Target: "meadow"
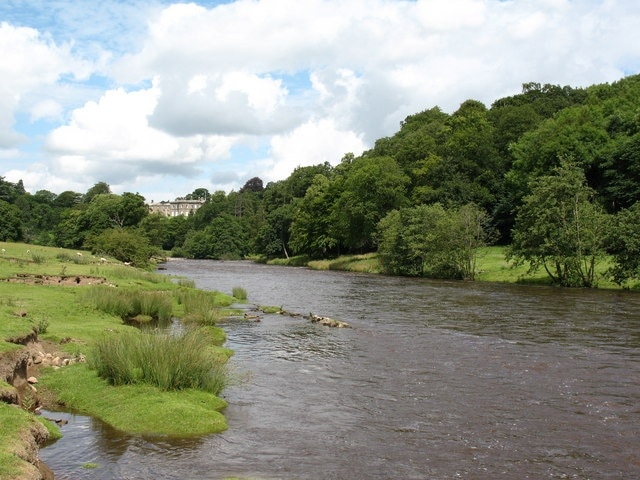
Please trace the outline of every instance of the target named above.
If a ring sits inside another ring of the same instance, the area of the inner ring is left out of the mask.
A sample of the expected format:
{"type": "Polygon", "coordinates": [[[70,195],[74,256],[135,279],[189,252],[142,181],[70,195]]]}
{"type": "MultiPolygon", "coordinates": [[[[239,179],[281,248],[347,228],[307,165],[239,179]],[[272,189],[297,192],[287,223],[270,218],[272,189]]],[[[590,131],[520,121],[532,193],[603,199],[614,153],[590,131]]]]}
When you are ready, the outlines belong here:
{"type": "MultiPolygon", "coordinates": [[[[0,401],[0,479],[19,478],[31,467],[17,455],[15,449],[31,437],[35,422],[43,423],[53,437],[60,434],[51,423],[32,413],[35,408],[43,405],[48,409],[64,408],[99,418],[126,433],[185,437],[220,432],[228,427],[222,412],[227,403],[217,396],[231,380],[225,364],[232,352],[224,347],[225,333],[216,323],[232,313],[231,304],[242,300],[225,293],[199,291],[189,281],[134,268],[110,258],[97,258],[87,251],[74,251],[15,243],[0,243],[0,362],[9,363],[26,347],[20,344],[38,337],[32,348],[47,348],[75,361],[61,368],[44,367],[38,371],[37,395],[23,395],[4,379],[0,380],[0,393],[7,398],[19,397],[22,410],[0,401]],[[184,333],[169,335],[164,327],[175,318],[185,318],[184,333]]],[[[246,292],[239,288],[236,293],[246,298],[246,292]]]]}
{"type": "MultiPolygon", "coordinates": [[[[530,273],[528,264],[515,265],[506,259],[507,246],[490,246],[479,250],[477,258],[477,267],[478,273],[475,281],[502,283],[515,283],[533,285],[551,285],[549,278],[543,269],[530,273]]],[[[269,261],[268,264],[294,266],[305,266],[312,269],[321,270],[337,270],[378,274],[383,272],[376,252],[358,255],[343,255],[332,259],[312,260],[306,256],[299,256],[288,259],[280,259],[269,261]]],[[[612,282],[606,271],[613,265],[608,258],[603,258],[597,266],[597,288],[617,289],[622,287],[612,282]]],[[[626,288],[639,288],[633,283],[624,286],[626,288]]]]}

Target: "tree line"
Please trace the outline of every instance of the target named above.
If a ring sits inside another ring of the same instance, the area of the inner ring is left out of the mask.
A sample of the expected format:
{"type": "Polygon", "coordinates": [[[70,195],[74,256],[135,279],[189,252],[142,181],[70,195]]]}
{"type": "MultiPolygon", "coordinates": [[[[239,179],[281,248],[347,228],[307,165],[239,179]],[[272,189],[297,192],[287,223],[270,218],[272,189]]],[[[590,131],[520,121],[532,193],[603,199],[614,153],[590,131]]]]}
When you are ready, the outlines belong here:
{"type": "Polygon", "coordinates": [[[255,176],[240,189],[229,193],[198,188],[186,197],[206,202],[190,217],[167,217],[149,213],[144,198],[135,193],[113,194],[105,182],[98,183],[85,193],[40,191],[29,195],[20,181],[15,185],[0,178],[0,239],[116,253],[141,264],[159,249],[190,258],[241,258],[250,254],[273,258],[300,254],[315,258],[351,253],[378,252],[381,263],[387,273],[444,278],[474,278],[476,250],[492,242],[508,246],[508,258],[545,270],[554,283],[570,286],[595,286],[594,265],[606,256],[612,261],[611,275],[619,284],[640,275],[640,76],[634,75],[612,83],[580,88],[534,83],[524,84],[520,94],[496,100],[489,108],[477,100],[466,100],[450,115],[436,106],[405,118],[394,135],[378,139],[372,148],[358,156],[347,153],[335,167],[329,163],[297,168],[286,179],[265,185],[255,176]]]}

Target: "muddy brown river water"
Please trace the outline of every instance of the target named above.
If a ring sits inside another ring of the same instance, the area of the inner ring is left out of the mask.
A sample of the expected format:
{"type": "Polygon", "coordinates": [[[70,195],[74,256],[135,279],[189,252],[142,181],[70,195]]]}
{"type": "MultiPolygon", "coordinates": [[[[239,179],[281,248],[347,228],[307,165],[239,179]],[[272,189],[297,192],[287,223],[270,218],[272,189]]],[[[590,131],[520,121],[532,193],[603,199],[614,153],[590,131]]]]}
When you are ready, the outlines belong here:
{"type": "Polygon", "coordinates": [[[640,479],[640,297],[639,293],[434,281],[257,265],[250,262],[170,261],[163,272],[193,279],[199,288],[230,292],[235,285],[247,289],[250,304],[279,305],[289,311],[325,315],[350,323],[353,329],[327,328],[296,317],[264,315],[261,322],[230,322],[225,325],[229,346],[236,351],[230,365],[242,382],[226,390],[228,430],[222,434],[188,440],[125,436],[90,418],[61,413],[70,421],[63,429],[64,438],[41,451],[41,457],[56,473],[56,479],[221,479],[227,477],[267,479],[640,479]]]}

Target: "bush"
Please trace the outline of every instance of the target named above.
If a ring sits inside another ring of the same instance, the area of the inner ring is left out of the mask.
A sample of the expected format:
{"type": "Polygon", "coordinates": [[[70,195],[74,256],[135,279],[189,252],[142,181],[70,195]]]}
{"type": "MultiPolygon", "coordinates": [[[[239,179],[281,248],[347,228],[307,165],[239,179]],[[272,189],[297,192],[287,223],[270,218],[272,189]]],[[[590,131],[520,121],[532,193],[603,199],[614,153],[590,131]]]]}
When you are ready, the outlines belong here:
{"type": "Polygon", "coordinates": [[[93,237],[87,241],[87,247],[89,247],[94,255],[110,255],[120,261],[130,263],[138,267],[144,268],[150,265],[152,257],[158,252],[157,248],[153,247],[145,236],[132,230],[118,228],[105,230],[98,235],[93,237]]]}
{"type": "Polygon", "coordinates": [[[217,395],[229,382],[224,362],[210,348],[210,334],[204,334],[198,330],[188,330],[183,336],[137,331],[119,333],[106,336],[96,342],[90,360],[90,366],[96,370],[99,376],[105,379],[112,385],[145,384],[152,385],[166,391],[189,389],[200,389],[217,395]]]}

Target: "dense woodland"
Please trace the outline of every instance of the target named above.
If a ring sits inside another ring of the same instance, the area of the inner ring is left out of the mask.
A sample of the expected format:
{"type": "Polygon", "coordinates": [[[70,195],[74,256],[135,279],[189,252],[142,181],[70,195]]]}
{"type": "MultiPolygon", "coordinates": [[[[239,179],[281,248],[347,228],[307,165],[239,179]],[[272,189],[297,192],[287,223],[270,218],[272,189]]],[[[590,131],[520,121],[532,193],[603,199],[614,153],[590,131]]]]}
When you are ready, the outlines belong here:
{"type": "Polygon", "coordinates": [[[606,256],[612,264],[610,274],[619,284],[640,274],[640,74],[616,82],[583,88],[526,83],[520,94],[496,100],[489,108],[476,100],[465,100],[452,115],[434,107],[407,117],[393,136],[382,138],[359,157],[347,153],[335,167],[328,163],[295,169],[287,179],[263,185],[261,178],[251,178],[240,190],[228,193],[200,188],[185,197],[207,201],[190,217],[167,217],[149,213],[144,198],[135,193],[113,194],[106,183],[100,182],[84,193],[39,191],[27,194],[21,181],[16,184],[0,179],[0,240],[93,250],[142,265],[159,250],[190,258],[240,258],[251,254],[271,258],[302,254],[313,258],[377,251],[387,273],[448,278],[474,278],[474,250],[489,243],[507,245],[510,259],[544,269],[555,283],[563,285],[595,286],[594,265],[606,256]]]}

